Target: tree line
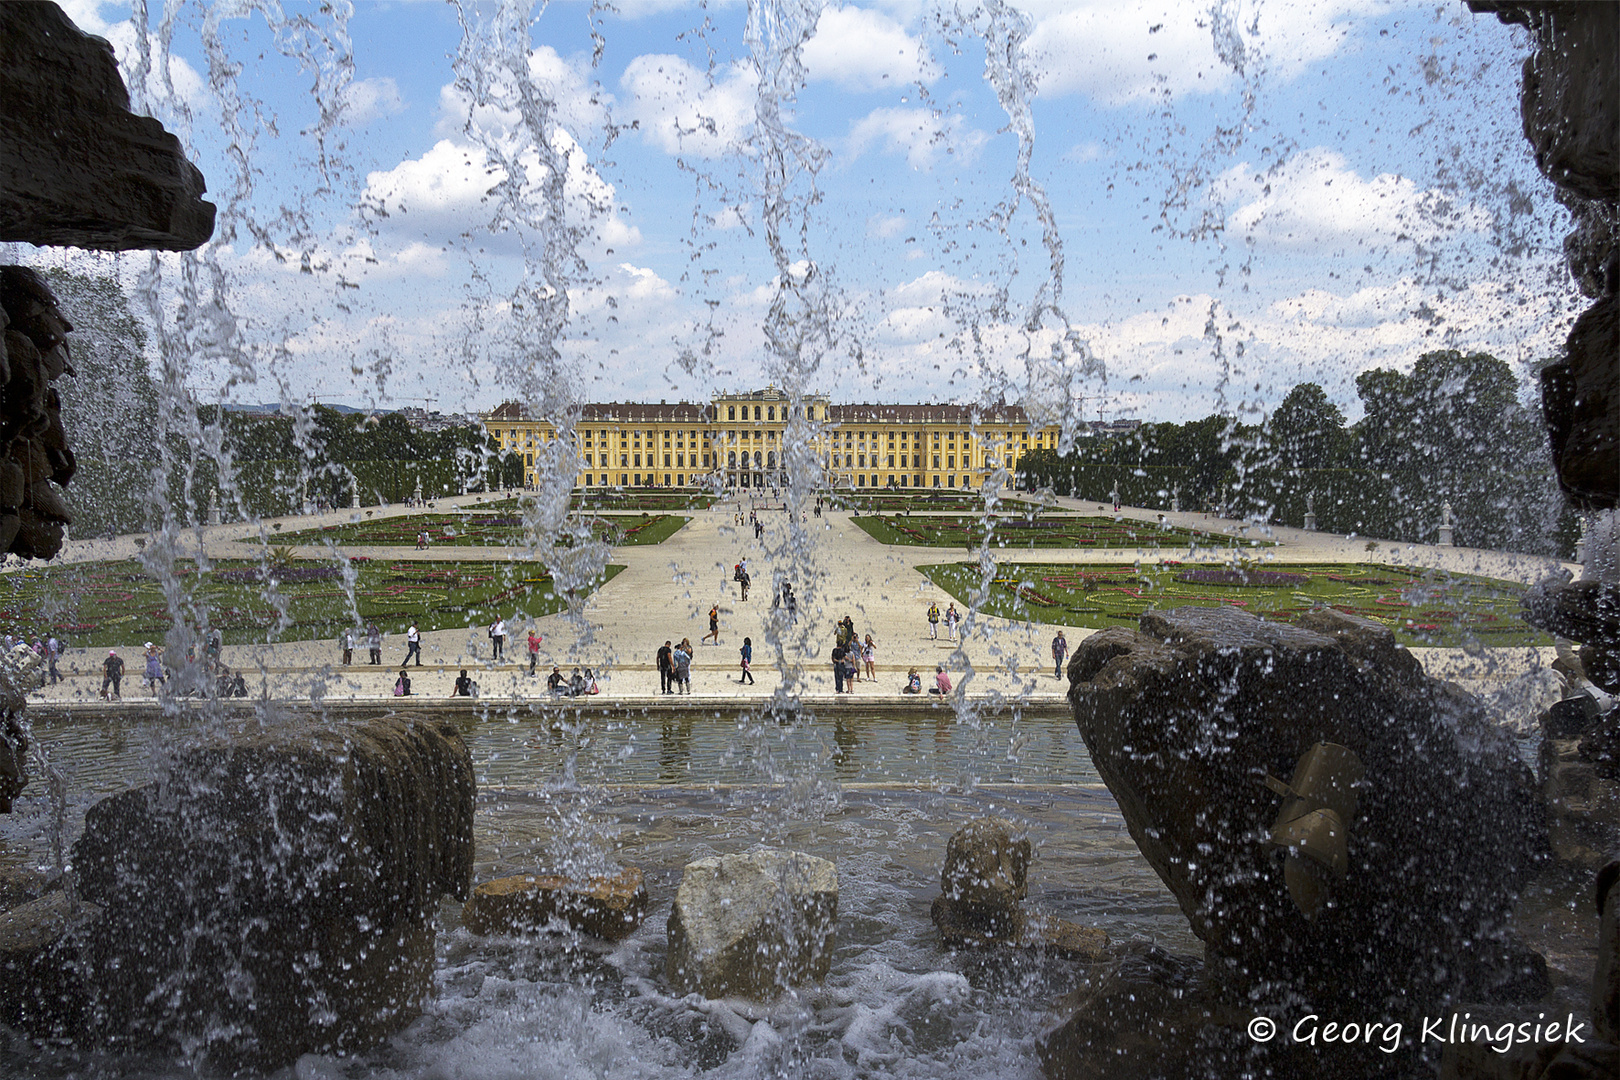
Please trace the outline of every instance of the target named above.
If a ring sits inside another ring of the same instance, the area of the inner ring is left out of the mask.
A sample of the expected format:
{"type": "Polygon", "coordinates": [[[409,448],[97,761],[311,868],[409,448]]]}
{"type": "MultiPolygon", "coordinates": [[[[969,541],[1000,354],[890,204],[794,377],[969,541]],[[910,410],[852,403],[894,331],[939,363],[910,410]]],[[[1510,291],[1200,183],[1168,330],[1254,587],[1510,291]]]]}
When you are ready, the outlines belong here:
{"type": "Polygon", "coordinates": [[[1355,385],[1364,415],[1352,425],[1316,382],[1297,384],[1263,422],[1249,425],[1231,416],[1214,415],[1186,423],[1147,423],[1131,434],[1081,440],[1068,455],[1049,450],[1032,452],[1020,460],[1018,484],[1028,491],[1048,486],[1061,495],[1106,501],[1117,491],[1125,503],[1159,509],[1222,510],[1229,516],[1300,527],[1311,512],[1320,530],[1402,541],[1434,543],[1446,503],[1452,507],[1456,544],[1566,556],[1574,542],[1575,521],[1562,505],[1539,417],[1519,400],[1519,383],[1508,364],[1488,354],[1446,350],[1423,354],[1409,372],[1380,368],[1358,374],[1355,385]]]}

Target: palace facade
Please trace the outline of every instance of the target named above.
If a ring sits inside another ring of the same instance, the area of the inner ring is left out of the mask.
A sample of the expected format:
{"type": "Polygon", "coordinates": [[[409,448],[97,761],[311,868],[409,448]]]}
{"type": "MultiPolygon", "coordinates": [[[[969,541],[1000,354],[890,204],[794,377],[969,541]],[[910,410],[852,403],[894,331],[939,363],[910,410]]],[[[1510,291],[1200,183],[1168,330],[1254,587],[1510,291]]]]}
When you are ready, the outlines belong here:
{"type": "MultiPolygon", "coordinates": [[[[1020,406],[904,405],[832,405],[825,396],[809,396],[794,407],[785,391],[769,388],[752,392],[716,395],[709,403],[613,403],[584,405],[573,436],[577,487],[768,488],[786,484],[789,454],[804,454],[800,475],[820,470],[822,486],[856,489],[939,489],[978,488],[1001,467],[1013,472],[1020,457],[1031,450],[1057,448],[1058,426],[1033,428],[1020,406]],[[788,445],[791,408],[807,409],[806,423],[795,428],[797,445],[788,445]]],[[[518,402],[506,402],[481,419],[501,452],[522,455],[527,483],[535,483],[536,460],[555,460],[556,429],[547,421],[529,416],[518,402]]]]}

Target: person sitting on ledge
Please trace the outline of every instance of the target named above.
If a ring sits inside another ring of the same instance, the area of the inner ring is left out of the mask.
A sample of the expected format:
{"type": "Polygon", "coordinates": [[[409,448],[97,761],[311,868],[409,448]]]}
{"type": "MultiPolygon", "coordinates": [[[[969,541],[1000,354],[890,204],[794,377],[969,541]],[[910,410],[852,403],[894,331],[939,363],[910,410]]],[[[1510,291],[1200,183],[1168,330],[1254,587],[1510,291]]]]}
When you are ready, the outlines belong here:
{"type": "Polygon", "coordinates": [[[568,696],[579,696],[584,695],[587,691],[587,683],[579,668],[575,667],[569,681],[568,696]]]}
{"type": "Polygon", "coordinates": [[[951,681],[942,666],[936,666],[935,687],[929,690],[929,694],[934,695],[945,696],[951,693],[952,689],[951,681]]]}
{"type": "Polygon", "coordinates": [[[554,666],[552,672],[547,679],[547,687],[550,692],[554,693],[563,693],[566,681],[565,677],[561,673],[559,667],[554,666]]]}
{"type": "Polygon", "coordinates": [[[395,685],[393,692],[395,696],[411,696],[411,681],[405,669],[402,667],[395,685]]]}
{"type": "Polygon", "coordinates": [[[901,693],[910,694],[921,694],[922,690],[921,677],[917,669],[913,667],[908,671],[906,684],[901,693]]]}
{"type": "Polygon", "coordinates": [[[472,696],[472,681],[469,676],[467,669],[461,669],[458,677],[455,682],[453,692],[453,696],[472,696]]]}

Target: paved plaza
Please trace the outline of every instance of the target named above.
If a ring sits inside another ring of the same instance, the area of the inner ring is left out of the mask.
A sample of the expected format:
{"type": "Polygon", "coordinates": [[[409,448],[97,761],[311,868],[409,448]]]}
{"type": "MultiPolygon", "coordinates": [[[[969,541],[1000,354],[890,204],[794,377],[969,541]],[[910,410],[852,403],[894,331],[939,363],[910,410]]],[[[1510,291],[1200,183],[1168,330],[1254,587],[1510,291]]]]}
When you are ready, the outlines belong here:
{"type": "MultiPolygon", "coordinates": [[[[423,667],[412,667],[413,693],[427,699],[448,697],[459,669],[467,668],[485,701],[525,702],[548,697],[544,680],[554,664],[568,676],[576,666],[593,670],[602,692],[593,702],[624,704],[661,700],[655,655],[662,642],[689,638],[695,645],[691,685],[694,705],[764,699],[781,692],[803,699],[833,701],[833,623],[847,616],[877,643],[877,679],[862,679],[842,702],[899,701],[908,668],[917,667],[927,688],[940,664],[967,698],[988,703],[1021,698],[1057,706],[1067,685],[1054,677],[1049,645],[1058,627],[975,615],[958,641],[930,638],[926,612],[932,602],[944,611],[953,599],[914,567],[968,559],[964,549],[885,546],[854,525],[846,511],[827,511],[792,527],[781,509],[761,509],[764,536],[734,522],[754,504],[746,497],[687,512],[693,521],[661,545],[616,548],[610,560],[626,569],[591,595],[577,615],[557,614],[534,620],[543,639],[538,673],[530,677],[524,643],[529,624],[508,611],[507,658],[495,664],[483,621],[473,627],[422,633],[423,667]],[[796,625],[772,602],[772,580],[779,575],[793,581],[799,600],[796,625]],[[755,685],[739,683],[739,650],[745,637],[753,639],[755,685]],[[733,566],[745,558],[754,584],[746,603],[731,578],[733,566]],[[721,609],[720,645],[701,643],[714,604],[721,609]]],[[[1124,509],[1123,518],[1280,542],[1260,555],[1276,563],[1388,562],[1532,583],[1556,564],[1549,560],[1497,552],[1380,542],[1270,526],[1264,529],[1196,514],[1124,509]]],[[[245,675],[251,695],[288,700],[389,698],[406,647],[402,634],[384,640],[382,666],[368,666],[363,643],[347,668],[333,640],[225,646],[222,660],[245,675]]],[[[1431,671],[1487,692],[1545,669],[1552,650],[1504,648],[1479,650],[1414,649],[1431,671]]],[[[211,558],[257,558],[263,554],[263,536],[349,522],[354,510],[256,525],[213,526],[185,533],[181,556],[201,544],[211,558]]],[[[72,649],[63,658],[64,683],[40,691],[35,700],[96,703],[104,650],[72,649]]],[[[444,546],[424,551],[394,547],[342,546],[342,552],[409,563],[520,556],[504,549],[444,546]]],[[[1004,555],[1002,563],[1128,563],[1174,554],[1165,550],[1042,550],[1004,555]]],[[[130,558],[147,538],[70,541],[58,562],[130,558]]],[[[151,699],[141,679],[141,641],[118,647],[126,662],[125,701],[151,699]]],[[[1096,514],[1102,507],[1093,502],[1059,498],[1052,509],[1096,514]]],[[[437,499],[435,509],[472,507],[500,496],[437,499]]],[[[373,518],[421,512],[397,506],[372,509],[373,518]]],[[[1095,630],[1064,627],[1071,648],[1095,630]]],[[[1212,550],[1197,556],[1218,563],[1224,555],[1212,550]]]]}

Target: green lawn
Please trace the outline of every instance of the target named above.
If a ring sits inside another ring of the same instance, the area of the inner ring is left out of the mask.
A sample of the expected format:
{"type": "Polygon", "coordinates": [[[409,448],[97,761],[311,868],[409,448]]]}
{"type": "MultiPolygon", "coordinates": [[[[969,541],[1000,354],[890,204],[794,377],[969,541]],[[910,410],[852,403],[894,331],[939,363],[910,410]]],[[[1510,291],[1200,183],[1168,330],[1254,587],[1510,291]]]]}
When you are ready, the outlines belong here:
{"type": "MultiPolygon", "coordinates": [[[[1271,542],[1161,526],[1131,519],[1104,517],[1035,517],[1032,513],[994,514],[994,546],[1001,548],[1092,548],[1096,549],[1187,548],[1196,542],[1201,547],[1248,547],[1271,546],[1271,542]]],[[[982,547],[987,525],[982,517],[914,516],[890,515],[854,518],[855,524],[884,544],[957,548],[982,547]]]]}
{"type": "MultiPolygon", "coordinates": [[[[1518,614],[1523,586],[1488,578],[1367,564],[1272,565],[1240,572],[1217,566],[1168,563],[1141,566],[1004,564],[981,610],[1001,617],[1091,628],[1134,624],[1143,610],[1230,604],[1269,619],[1286,621],[1321,604],[1388,625],[1404,645],[1458,647],[1473,640],[1488,645],[1550,645],[1551,638],[1527,625],[1518,614]]],[[[942,564],[917,568],[963,604],[968,606],[981,578],[977,564],[942,564]]]]}
{"type": "MultiPolygon", "coordinates": [[[[512,500],[506,500],[506,511],[480,509],[466,514],[428,513],[396,516],[275,535],[275,544],[309,545],[384,546],[416,547],[418,533],[426,531],[431,546],[520,546],[526,542],[526,532],[512,500]]],[[[643,513],[640,517],[625,515],[589,519],[593,532],[618,546],[636,546],[661,543],[691,520],[685,516],[643,513]]]]}
{"type": "MultiPolygon", "coordinates": [[[[895,491],[878,494],[865,494],[842,492],[831,495],[828,500],[835,508],[852,510],[864,514],[897,512],[909,509],[913,511],[980,512],[985,504],[982,495],[976,492],[968,493],[942,490],[938,493],[921,491],[909,495],[895,491]]],[[[1000,500],[1004,506],[1010,500],[1004,497],[1000,500]]]]}
{"type": "MultiPolygon", "coordinates": [[[[362,621],[375,622],[385,634],[401,634],[412,621],[423,631],[482,625],[496,614],[539,616],[563,610],[567,601],[553,592],[551,575],[540,564],[501,562],[396,562],[388,560],[354,560],[356,606],[362,621]]],[[[0,576],[0,629],[32,638],[53,631],[72,646],[105,647],[160,639],[171,623],[160,584],[134,560],[23,569],[0,576]]],[[[335,638],[351,621],[340,568],[326,561],[304,560],[281,572],[274,593],[285,600],[292,625],[273,635],[278,615],[258,578],[257,564],[235,561],[217,563],[208,574],[199,576],[193,564],[181,563],[178,581],[189,609],[207,608],[211,625],[222,630],[226,644],[335,638]]],[[[612,564],[592,590],[624,569],[612,564]]]]}

